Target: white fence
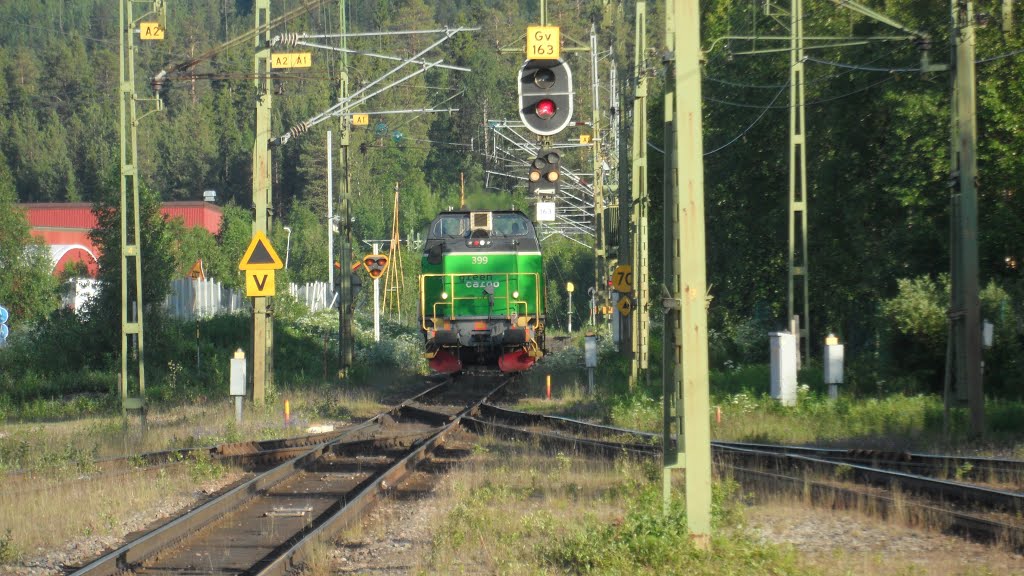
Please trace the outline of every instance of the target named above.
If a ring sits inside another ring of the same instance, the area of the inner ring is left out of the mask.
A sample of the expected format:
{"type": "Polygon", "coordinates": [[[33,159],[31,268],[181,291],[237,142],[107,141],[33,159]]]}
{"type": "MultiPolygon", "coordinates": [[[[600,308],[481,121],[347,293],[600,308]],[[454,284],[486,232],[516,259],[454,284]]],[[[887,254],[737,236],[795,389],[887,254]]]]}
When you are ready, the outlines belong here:
{"type": "Polygon", "coordinates": [[[304,304],[309,308],[310,312],[315,312],[330,307],[334,300],[334,292],[326,282],[313,282],[301,286],[291,283],[289,285],[289,292],[295,299],[304,304]]]}
{"type": "MultiPolygon", "coordinates": [[[[242,312],[248,312],[251,308],[251,302],[241,291],[225,287],[215,280],[195,280],[187,278],[179,278],[172,281],[170,294],[166,297],[165,306],[170,316],[182,319],[206,318],[219,314],[242,312]]],[[[312,312],[331,307],[334,302],[335,295],[326,282],[315,282],[302,285],[289,284],[288,293],[297,300],[302,303],[312,312]]],[[[67,287],[63,296],[64,305],[80,312],[98,292],[99,282],[92,279],[78,279],[67,287]]]]}
{"type": "Polygon", "coordinates": [[[213,280],[195,280],[187,278],[179,278],[172,281],[171,290],[166,300],[166,308],[171,316],[184,319],[207,318],[217,314],[238,312],[246,309],[247,302],[243,294],[236,290],[223,287],[220,282],[213,280]]]}
{"type": "MultiPolygon", "coordinates": [[[[240,291],[224,287],[216,280],[196,280],[185,278],[172,280],[171,292],[166,299],[166,307],[171,316],[184,319],[204,318],[224,313],[231,313],[250,310],[251,304],[250,300],[240,291]]],[[[334,293],[325,282],[316,282],[303,285],[289,284],[288,293],[306,306],[312,313],[330,307],[334,298],[334,293]]]]}

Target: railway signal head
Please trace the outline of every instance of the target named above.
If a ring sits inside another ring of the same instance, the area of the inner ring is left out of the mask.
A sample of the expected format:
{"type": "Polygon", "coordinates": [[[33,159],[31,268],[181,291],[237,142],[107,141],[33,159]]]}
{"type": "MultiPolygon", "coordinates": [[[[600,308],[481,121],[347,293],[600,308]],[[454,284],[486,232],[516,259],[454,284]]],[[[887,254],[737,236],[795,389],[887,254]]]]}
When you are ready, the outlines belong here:
{"type": "Polygon", "coordinates": [[[567,63],[561,60],[527,60],[520,70],[518,85],[520,116],[527,128],[533,133],[544,136],[556,135],[569,124],[573,113],[573,92],[571,71],[567,63]]]}
{"type": "Polygon", "coordinates": [[[538,156],[531,162],[528,177],[530,194],[556,194],[559,188],[560,172],[560,153],[556,150],[542,150],[538,156]]]}
{"type": "Polygon", "coordinates": [[[363,264],[372,280],[373,279],[377,279],[384,273],[387,268],[389,260],[387,255],[379,254],[372,254],[364,257],[363,264]]]}

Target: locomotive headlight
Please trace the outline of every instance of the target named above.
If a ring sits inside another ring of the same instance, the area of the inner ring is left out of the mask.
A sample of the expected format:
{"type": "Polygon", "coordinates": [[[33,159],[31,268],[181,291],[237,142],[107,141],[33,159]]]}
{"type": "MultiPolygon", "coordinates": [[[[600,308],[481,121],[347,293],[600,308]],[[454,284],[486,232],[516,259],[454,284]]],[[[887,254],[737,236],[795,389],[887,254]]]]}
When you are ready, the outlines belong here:
{"type": "Polygon", "coordinates": [[[514,299],[518,299],[520,295],[518,291],[513,291],[512,296],[514,299]]]}
{"type": "Polygon", "coordinates": [[[441,295],[441,299],[443,300],[447,300],[448,298],[448,293],[446,292],[442,292],[441,295]]]}

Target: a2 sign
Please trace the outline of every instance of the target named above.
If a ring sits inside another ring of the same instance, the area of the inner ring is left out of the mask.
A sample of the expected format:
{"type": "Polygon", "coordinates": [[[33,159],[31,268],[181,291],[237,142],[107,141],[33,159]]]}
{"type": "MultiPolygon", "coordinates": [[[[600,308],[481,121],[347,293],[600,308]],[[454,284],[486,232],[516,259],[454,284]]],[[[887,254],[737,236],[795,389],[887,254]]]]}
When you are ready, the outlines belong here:
{"type": "Polygon", "coordinates": [[[372,254],[364,256],[363,260],[363,265],[372,279],[376,279],[383,275],[387,268],[389,263],[389,256],[382,254],[372,254]]]}

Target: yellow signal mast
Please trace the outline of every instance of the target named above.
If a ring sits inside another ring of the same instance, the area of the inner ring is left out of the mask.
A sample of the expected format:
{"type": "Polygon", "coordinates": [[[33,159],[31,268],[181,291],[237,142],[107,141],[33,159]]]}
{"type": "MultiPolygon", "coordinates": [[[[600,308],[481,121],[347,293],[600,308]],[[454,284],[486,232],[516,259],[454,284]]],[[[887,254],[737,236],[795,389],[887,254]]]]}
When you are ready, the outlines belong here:
{"type": "Polygon", "coordinates": [[[388,257],[390,264],[385,271],[384,286],[384,301],[381,308],[387,312],[389,318],[397,317],[397,321],[401,323],[401,315],[400,294],[404,287],[404,273],[400,245],[399,210],[399,183],[396,181],[393,210],[392,233],[389,245],[388,257]],[[394,292],[393,298],[388,297],[394,292]]]}

